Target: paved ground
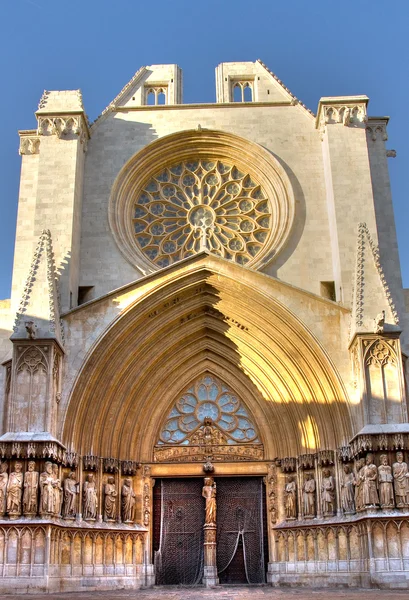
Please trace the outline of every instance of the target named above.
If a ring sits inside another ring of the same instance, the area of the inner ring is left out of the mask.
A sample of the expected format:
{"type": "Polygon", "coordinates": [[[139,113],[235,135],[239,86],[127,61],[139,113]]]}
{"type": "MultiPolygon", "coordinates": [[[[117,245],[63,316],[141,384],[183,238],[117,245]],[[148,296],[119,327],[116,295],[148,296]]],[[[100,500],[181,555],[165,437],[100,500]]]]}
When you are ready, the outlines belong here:
{"type": "Polygon", "coordinates": [[[23,600],[149,600],[238,600],[367,600],[402,600],[409,597],[407,591],[364,590],[300,589],[275,589],[268,586],[220,586],[216,589],[205,589],[197,588],[183,589],[175,587],[158,587],[148,590],[101,592],[61,593],[46,595],[41,594],[16,596],[17,595],[0,595],[0,600],[9,600],[14,597],[23,600]]]}

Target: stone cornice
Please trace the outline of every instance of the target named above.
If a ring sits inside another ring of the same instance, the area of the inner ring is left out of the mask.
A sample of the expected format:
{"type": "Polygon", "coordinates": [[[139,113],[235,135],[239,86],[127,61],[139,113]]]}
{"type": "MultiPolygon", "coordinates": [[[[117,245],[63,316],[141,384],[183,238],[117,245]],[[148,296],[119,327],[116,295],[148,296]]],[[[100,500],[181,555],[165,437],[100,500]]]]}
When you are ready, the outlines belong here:
{"type": "Polygon", "coordinates": [[[83,112],[73,111],[59,114],[42,112],[37,112],[36,115],[38,123],[37,135],[42,136],[56,135],[59,139],[64,138],[68,139],[78,135],[79,142],[84,145],[85,152],[88,139],[90,139],[90,133],[87,121],[83,112]]]}
{"type": "Polygon", "coordinates": [[[322,137],[324,133],[326,125],[341,123],[345,126],[361,126],[368,121],[367,112],[367,106],[369,99],[366,95],[359,96],[322,97],[319,102],[315,125],[320,132],[322,137]]]}

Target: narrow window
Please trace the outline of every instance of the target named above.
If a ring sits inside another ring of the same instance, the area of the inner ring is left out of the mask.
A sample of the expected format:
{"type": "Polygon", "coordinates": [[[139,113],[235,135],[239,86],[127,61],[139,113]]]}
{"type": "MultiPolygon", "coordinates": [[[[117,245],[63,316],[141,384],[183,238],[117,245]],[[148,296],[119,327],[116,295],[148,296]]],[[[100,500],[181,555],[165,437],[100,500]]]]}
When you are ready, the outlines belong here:
{"type": "Polygon", "coordinates": [[[334,281],[323,281],[325,282],[320,282],[320,295],[323,297],[333,301],[336,301],[335,285],[334,281]]]}
{"type": "Polygon", "coordinates": [[[148,105],[152,106],[156,104],[156,99],[154,90],[150,89],[147,94],[147,105],[148,105]]]}
{"type": "Polygon", "coordinates": [[[78,289],[78,306],[85,303],[92,299],[94,286],[80,286],[78,289]]]}
{"type": "Polygon", "coordinates": [[[158,97],[157,104],[160,105],[165,105],[166,103],[166,98],[165,93],[163,89],[160,89],[158,93],[158,97]]]}
{"type": "Polygon", "coordinates": [[[252,97],[252,89],[249,83],[244,84],[243,97],[244,102],[252,102],[253,98],[252,97]]]}
{"type": "Polygon", "coordinates": [[[238,83],[237,82],[234,86],[233,91],[233,101],[236,102],[242,102],[242,89],[240,84],[238,83]]]}

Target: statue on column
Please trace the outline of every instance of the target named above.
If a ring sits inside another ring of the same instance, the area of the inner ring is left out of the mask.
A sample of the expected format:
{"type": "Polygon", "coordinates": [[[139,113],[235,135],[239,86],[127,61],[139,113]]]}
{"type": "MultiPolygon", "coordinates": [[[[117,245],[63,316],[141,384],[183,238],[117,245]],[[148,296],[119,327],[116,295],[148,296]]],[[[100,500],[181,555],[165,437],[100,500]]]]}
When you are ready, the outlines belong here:
{"type": "Polygon", "coordinates": [[[355,493],[354,495],[355,479],[354,474],[351,469],[349,465],[343,465],[344,476],[343,481],[341,485],[341,506],[345,514],[351,514],[355,513],[355,493]]]}
{"type": "Polygon", "coordinates": [[[83,515],[85,520],[95,520],[97,516],[98,501],[96,485],[95,479],[94,475],[91,473],[86,476],[86,479],[83,485],[83,515]]]}
{"type": "Polygon", "coordinates": [[[57,464],[52,464],[53,482],[53,512],[55,516],[61,516],[62,495],[62,491],[61,482],[59,476],[59,469],[57,464]]]}
{"type": "Polygon", "coordinates": [[[114,521],[116,517],[116,501],[117,493],[115,485],[115,480],[113,476],[109,476],[107,482],[104,487],[104,521],[114,521]]]}
{"type": "Polygon", "coordinates": [[[45,470],[40,476],[40,507],[39,511],[41,515],[49,515],[53,514],[54,510],[54,486],[53,488],[54,480],[52,466],[52,462],[45,462],[45,470]]]}
{"type": "Polygon", "coordinates": [[[22,471],[23,467],[22,463],[16,462],[15,465],[15,470],[11,473],[8,481],[7,490],[7,511],[10,516],[17,516],[21,515],[21,502],[23,483],[23,475],[22,471]]]}
{"type": "Polygon", "coordinates": [[[38,503],[38,493],[39,473],[35,469],[35,461],[29,461],[28,465],[28,469],[25,474],[24,479],[23,506],[23,515],[36,515],[37,511],[38,503]]]}
{"type": "Polygon", "coordinates": [[[396,452],[396,461],[393,465],[392,470],[393,468],[394,487],[396,500],[396,504],[397,508],[409,506],[409,476],[407,463],[403,459],[403,452],[396,452]]]}
{"type": "Polygon", "coordinates": [[[365,466],[361,469],[362,491],[363,508],[376,508],[379,503],[377,488],[377,482],[378,474],[376,465],[373,462],[373,455],[368,452],[365,462],[365,466]]]}
{"type": "Polygon", "coordinates": [[[205,510],[205,525],[216,525],[216,484],[211,476],[204,479],[204,485],[202,489],[202,496],[206,499],[205,510]]]}
{"type": "Polygon", "coordinates": [[[285,487],[285,504],[286,518],[291,520],[296,519],[297,515],[297,484],[294,476],[288,476],[285,487]]]}
{"type": "Polygon", "coordinates": [[[78,483],[76,480],[75,473],[71,471],[67,478],[65,478],[64,483],[64,498],[63,513],[63,517],[67,519],[72,519],[76,517],[77,507],[78,483]]]}
{"type": "Polygon", "coordinates": [[[380,465],[378,468],[378,475],[379,497],[380,504],[382,508],[394,508],[393,481],[392,470],[388,463],[388,458],[386,454],[380,455],[380,465]]]}
{"type": "Polygon", "coordinates": [[[134,508],[136,501],[136,495],[133,489],[132,484],[132,479],[128,478],[124,480],[123,485],[121,491],[121,498],[122,518],[123,522],[132,522],[134,519],[134,508]]]}
{"type": "Polygon", "coordinates": [[[327,516],[332,516],[335,512],[335,482],[330,470],[325,468],[323,471],[323,477],[321,487],[322,500],[323,514],[327,516]]]}
{"type": "Polygon", "coordinates": [[[306,479],[303,486],[303,501],[304,517],[311,518],[315,517],[316,511],[316,503],[315,492],[316,488],[315,481],[312,474],[307,474],[306,479]]]}
{"type": "Polygon", "coordinates": [[[8,474],[7,472],[8,466],[7,462],[1,462],[0,465],[0,516],[4,516],[6,512],[7,500],[7,494],[8,474]]]}

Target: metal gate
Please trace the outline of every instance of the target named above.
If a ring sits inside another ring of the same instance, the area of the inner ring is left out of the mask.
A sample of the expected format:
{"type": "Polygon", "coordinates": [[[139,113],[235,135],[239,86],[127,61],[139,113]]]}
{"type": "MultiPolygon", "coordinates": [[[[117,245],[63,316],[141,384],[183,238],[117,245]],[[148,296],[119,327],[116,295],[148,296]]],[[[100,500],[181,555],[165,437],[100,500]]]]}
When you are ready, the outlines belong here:
{"type": "Polygon", "coordinates": [[[154,490],[154,542],[156,583],[160,585],[195,585],[201,583],[203,575],[203,530],[205,510],[202,495],[203,479],[163,479],[157,481],[154,490]]]}

